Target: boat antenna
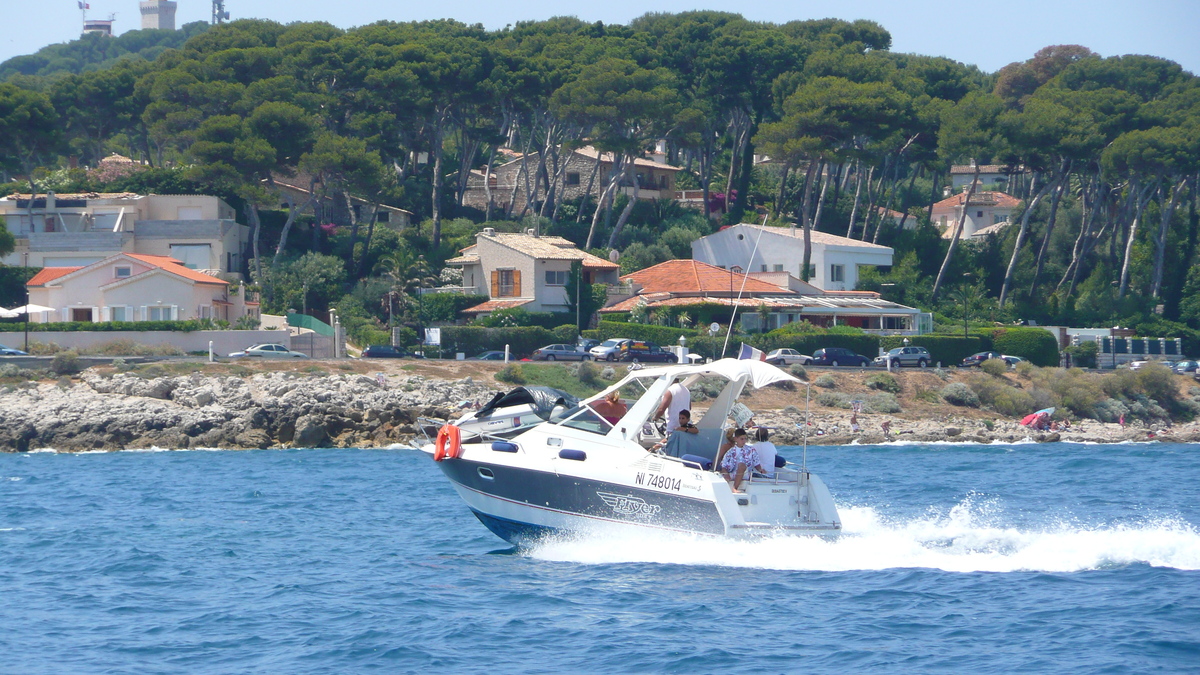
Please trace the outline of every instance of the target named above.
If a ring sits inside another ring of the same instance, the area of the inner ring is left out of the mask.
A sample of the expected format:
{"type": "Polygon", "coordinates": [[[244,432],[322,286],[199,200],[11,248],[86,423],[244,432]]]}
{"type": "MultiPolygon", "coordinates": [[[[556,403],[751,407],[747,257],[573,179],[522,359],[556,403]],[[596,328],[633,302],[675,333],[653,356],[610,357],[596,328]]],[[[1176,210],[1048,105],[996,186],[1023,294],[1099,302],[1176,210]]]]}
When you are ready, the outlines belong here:
{"type": "MultiPolygon", "coordinates": [[[[733,308],[729,325],[720,357],[724,358],[733,326],[737,311],[748,277],[748,273],[743,275],[743,280],[736,299],[733,302],[733,308]]],[[[760,226],[758,235],[747,265],[744,269],[748,272],[756,254],[769,215],[764,214],[763,221],[760,226]]],[[[730,270],[731,280],[733,272],[730,270]]]]}

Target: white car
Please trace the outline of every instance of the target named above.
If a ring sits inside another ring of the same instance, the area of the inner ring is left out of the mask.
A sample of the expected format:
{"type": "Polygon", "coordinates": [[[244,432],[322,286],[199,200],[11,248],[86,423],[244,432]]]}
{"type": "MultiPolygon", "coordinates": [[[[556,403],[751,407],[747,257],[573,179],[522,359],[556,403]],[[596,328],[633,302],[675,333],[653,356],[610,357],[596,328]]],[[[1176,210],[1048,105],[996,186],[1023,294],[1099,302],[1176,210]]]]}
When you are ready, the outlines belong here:
{"type": "Polygon", "coordinates": [[[766,362],[777,366],[798,364],[805,365],[812,361],[812,357],[808,355],[802,354],[794,349],[788,348],[781,348],[770,352],[766,357],[766,362]]]}
{"type": "Polygon", "coordinates": [[[266,358],[308,358],[308,355],[301,352],[293,351],[282,345],[278,344],[259,344],[251,347],[243,351],[230,353],[229,358],[253,357],[266,358]]]}

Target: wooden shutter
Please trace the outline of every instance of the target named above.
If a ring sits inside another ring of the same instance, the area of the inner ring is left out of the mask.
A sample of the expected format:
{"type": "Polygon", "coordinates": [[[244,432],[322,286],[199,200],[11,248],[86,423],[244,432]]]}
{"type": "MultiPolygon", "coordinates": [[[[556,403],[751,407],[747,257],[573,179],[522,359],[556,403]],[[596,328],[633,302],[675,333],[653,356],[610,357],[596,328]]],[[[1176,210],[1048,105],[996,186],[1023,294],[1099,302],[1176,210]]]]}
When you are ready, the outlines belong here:
{"type": "Polygon", "coordinates": [[[512,270],[513,290],[512,297],[522,297],[521,288],[521,274],[520,270],[512,270]]]}
{"type": "Polygon", "coordinates": [[[500,272],[494,269],[491,273],[491,294],[492,298],[500,297],[500,272]]]}

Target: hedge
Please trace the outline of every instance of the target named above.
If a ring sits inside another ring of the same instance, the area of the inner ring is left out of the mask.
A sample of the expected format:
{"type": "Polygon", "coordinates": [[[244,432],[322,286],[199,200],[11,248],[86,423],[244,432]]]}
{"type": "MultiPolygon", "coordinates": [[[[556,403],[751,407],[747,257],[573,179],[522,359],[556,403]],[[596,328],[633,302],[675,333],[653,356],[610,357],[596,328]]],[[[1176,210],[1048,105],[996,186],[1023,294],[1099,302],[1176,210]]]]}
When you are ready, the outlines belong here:
{"type": "MultiPolygon", "coordinates": [[[[29,330],[41,332],[72,332],[161,331],[190,332],[202,330],[216,330],[218,326],[210,321],[186,320],[182,321],[150,321],[128,322],[73,322],[29,323],[29,330]]],[[[23,322],[18,321],[13,323],[0,323],[0,332],[23,332],[25,328],[23,322]]]]}
{"type": "MultiPolygon", "coordinates": [[[[942,335],[920,335],[918,336],[908,336],[910,346],[923,346],[931,353],[933,366],[940,362],[944,366],[951,366],[956,365],[972,354],[991,349],[991,339],[984,339],[977,335],[969,337],[942,335]]],[[[889,336],[881,339],[881,348],[887,350],[904,346],[904,336],[889,336]]]]}
{"type": "Polygon", "coordinates": [[[421,296],[422,312],[425,319],[432,322],[450,322],[457,321],[462,310],[481,304],[489,300],[488,296],[474,295],[466,295],[455,293],[429,293],[421,296]]]}
{"type": "Polygon", "coordinates": [[[803,354],[812,354],[819,349],[831,347],[845,348],[871,359],[877,356],[880,345],[880,337],[870,334],[810,334],[776,335],[756,335],[747,340],[740,340],[734,337],[730,337],[730,343],[736,347],[742,341],[767,352],[782,348],[792,348],[803,354]]]}
{"type": "Polygon", "coordinates": [[[652,342],[664,346],[677,345],[679,336],[685,336],[690,341],[702,333],[694,329],[676,328],[648,324],[626,323],[601,320],[597,329],[585,331],[584,335],[593,339],[604,340],[612,338],[625,338],[652,342]]]}
{"type": "Polygon", "coordinates": [[[473,326],[449,326],[441,327],[441,348],[452,353],[463,352],[469,357],[484,351],[496,350],[503,351],[506,343],[514,359],[529,356],[534,350],[550,344],[574,342],[576,327],[572,325],[565,325],[552,330],[534,326],[497,328],[489,328],[473,326]]]}
{"type": "Polygon", "coordinates": [[[1054,335],[1048,331],[1038,328],[1004,328],[993,331],[993,348],[1003,354],[1023,357],[1038,366],[1053,367],[1060,365],[1060,358],[1058,342],[1054,335]]]}

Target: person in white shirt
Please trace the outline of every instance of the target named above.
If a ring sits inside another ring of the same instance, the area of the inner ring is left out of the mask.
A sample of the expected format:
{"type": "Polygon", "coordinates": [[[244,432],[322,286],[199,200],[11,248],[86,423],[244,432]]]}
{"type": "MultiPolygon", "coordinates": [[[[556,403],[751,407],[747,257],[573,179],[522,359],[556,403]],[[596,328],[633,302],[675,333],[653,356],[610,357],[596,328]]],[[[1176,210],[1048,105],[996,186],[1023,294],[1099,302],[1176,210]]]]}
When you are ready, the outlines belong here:
{"type": "Polygon", "coordinates": [[[769,477],[774,477],[775,471],[775,459],[777,455],[777,449],[775,445],[769,441],[769,433],[767,428],[763,427],[759,427],[756,431],[755,441],[752,446],[757,452],[762,470],[765,475],[769,477]]]}
{"type": "Polygon", "coordinates": [[[691,406],[690,392],[682,383],[677,381],[669,387],[658,409],[655,414],[655,418],[663,417],[665,411],[666,429],[668,434],[679,427],[679,412],[689,410],[691,406]]]}

